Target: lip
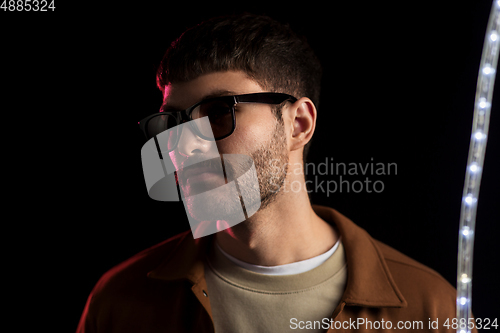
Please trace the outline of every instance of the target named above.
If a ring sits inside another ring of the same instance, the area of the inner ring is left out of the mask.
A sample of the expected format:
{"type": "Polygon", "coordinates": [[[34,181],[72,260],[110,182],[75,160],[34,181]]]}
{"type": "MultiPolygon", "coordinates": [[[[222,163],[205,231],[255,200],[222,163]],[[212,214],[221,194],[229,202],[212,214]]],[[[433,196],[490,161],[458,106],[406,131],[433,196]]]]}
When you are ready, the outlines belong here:
{"type": "Polygon", "coordinates": [[[213,179],[219,179],[221,175],[220,176],[220,172],[212,168],[192,168],[194,169],[189,168],[184,172],[183,177],[187,182],[188,183],[192,184],[200,182],[205,182],[209,181],[213,179]]]}
{"type": "Polygon", "coordinates": [[[203,182],[207,182],[213,180],[218,179],[219,175],[215,173],[211,172],[205,172],[191,177],[187,179],[188,183],[189,184],[203,182]]]}
{"type": "Polygon", "coordinates": [[[199,167],[187,167],[187,168],[183,170],[183,175],[186,179],[189,178],[202,174],[207,173],[216,173],[216,170],[212,169],[213,168],[199,167]]]}

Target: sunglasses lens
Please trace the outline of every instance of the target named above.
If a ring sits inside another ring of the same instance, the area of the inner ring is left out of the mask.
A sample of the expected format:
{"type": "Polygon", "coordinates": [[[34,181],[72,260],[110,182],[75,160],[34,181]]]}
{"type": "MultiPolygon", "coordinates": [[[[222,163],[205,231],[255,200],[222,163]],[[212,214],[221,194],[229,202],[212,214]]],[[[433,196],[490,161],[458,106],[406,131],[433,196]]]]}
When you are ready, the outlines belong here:
{"type": "Polygon", "coordinates": [[[177,127],[177,122],[174,116],[167,114],[162,114],[154,117],[150,119],[146,125],[146,131],[149,139],[150,138],[156,135],[161,143],[161,148],[164,152],[165,148],[169,151],[175,148],[178,138],[179,127],[177,127]]]}
{"type": "Polygon", "coordinates": [[[148,137],[150,138],[176,126],[177,126],[177,120],[171,115],[166,114],[160,115],[154,117],[150,119],[146,125],[146,129],[148,137]]]}
{"type": "Polygon", "coordinates": [[[206,137],[219,138],[223,137],[229,134],[233,129],[232,106],[223,101],[215,100],[203,103],[195,108],[192,113],[191,116],[193,120],[205,117],[208,117],[210,127],[206,126],[198,126],[201,134],[206,137]]]}

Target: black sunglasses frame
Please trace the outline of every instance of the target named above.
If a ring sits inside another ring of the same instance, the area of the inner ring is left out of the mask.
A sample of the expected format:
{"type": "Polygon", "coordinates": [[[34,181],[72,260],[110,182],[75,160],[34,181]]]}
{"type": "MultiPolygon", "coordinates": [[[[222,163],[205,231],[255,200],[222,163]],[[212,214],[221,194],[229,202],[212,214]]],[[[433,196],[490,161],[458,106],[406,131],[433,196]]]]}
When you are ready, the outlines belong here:
{"type": "MultiPolygon", "coordinates": [[[[281,93],[265,92],[261,93],[257,93],[237,95],[215,97],[203,100],[184,110],[176,111],[164,111],[162,106],[161,111],[146,117],[139,122],[139,126],[148,141],[154,135],[150,135],[147,130],[147,125],[149,121],[155,117],[167,114],[173,116],[179,125],[183,122],[188,122],[192,120],[191,114],[195,108],[202,104],[215,101],[221,101],[226,103],[230,108],[232,119],[232,128],[229,134],[220,137],[214,138],[217,141],[228,137],[235,132],[236,126],[235,105],[241,103],[258,103],[276,105],[288,101],[293,103],[297,101],[297,98],[287,94],[281,93]]],[[[202,135],[194,122],[191,122],[191,127],[198,136],[206,140],[213,140],[202,135]]]]}

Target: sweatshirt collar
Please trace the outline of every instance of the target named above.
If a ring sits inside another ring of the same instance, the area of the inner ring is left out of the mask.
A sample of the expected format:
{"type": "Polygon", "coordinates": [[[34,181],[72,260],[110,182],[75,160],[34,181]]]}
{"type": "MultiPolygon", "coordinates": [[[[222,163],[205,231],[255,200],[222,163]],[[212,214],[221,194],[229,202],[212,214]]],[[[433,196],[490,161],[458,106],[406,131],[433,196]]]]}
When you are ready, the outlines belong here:
{"type": "MultiPolygon", "coordinates": [[[[406,307],[407,303],[396,285],[382,254],[374,239],[363,229],[335,210],[326,206],[312,205],[316,214],[329,223],[336,226],[340,233],[345,250],[348,273],[348,279],[346,289],[341,300],[347,305],[373,307],[406,307]]],[[[194,239],[190,231],[186,231],[177,240],[176,246],[169,257],[147,275],[151,278],[171,281],[181,279],[186,279],[197,285],[204,279],[204,258],[208,254],[214,235],[194,239]]]]}

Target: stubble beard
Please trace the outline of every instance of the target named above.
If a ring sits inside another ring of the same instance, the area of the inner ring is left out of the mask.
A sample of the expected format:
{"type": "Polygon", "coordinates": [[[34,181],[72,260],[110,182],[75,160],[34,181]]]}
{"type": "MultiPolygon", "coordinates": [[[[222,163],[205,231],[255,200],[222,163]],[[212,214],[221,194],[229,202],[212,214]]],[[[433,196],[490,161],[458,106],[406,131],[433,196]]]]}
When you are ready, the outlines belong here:
{"type": "MultiPolygon", "coordinates": [[[[283,121],[280,119],[276,119],[274,130],[270,141],[253,151],[250,155],[255,167],[260,193],[260,210],[267,208],[282,194],[281,190],[285,181],[287,173],[288,154],[283,121]],[[280,172],[276,172],[278,166],[280,172]]],[[[223,186],[212,191],[211,199],[207,200],[200,200],[195,197],[186,197],[188,207],[190,207],[190,215],[197,220],[214,221],[224,219],[230,220],[235,219],[241,212],[241,197],[230,195],[229,198],[223,186]]],[[[258,200],[256,187],[241,181],[240,186],[241,194],[248,198],[254,198],[250,201],[258,200]]],[[[247,166],[237,165],[235,173],[242,175],[241,169],[247,169],[247,166]]],[[[245,207],[248,212],[252,207],[245,207]]],[[[252,202],[258,205],[258,202],[252,202]]]]}
{"type": "Polygon", "coordinates": [[[288,163],[288,155],[283,120],[277,120],[271,140],[267,145],[256,150],[251,155],[254,162],[259,182],[260,189],[261,205],[260,210],[267,208],[282,194],[281,190],[285,181],[287,173],[287,169],[288,163]],[[279,167],[279,172],[276,172],[276,167],[279,167]]]}

